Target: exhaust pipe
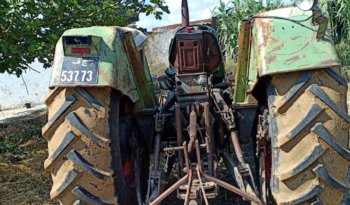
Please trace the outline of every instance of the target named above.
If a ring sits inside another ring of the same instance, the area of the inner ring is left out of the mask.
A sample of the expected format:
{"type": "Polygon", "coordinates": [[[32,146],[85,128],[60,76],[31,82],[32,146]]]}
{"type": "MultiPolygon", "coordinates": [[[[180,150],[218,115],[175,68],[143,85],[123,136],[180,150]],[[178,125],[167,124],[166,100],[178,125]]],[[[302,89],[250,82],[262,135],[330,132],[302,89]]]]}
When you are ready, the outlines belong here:
{"type": "Polygon", "coordinates": [[[182,10],[181,8],[182,18],[182,27],[186,27],[190,25],[189,18],[189,12],[187,0],[182,0],[182,8],[181,6],[182,10]]]}

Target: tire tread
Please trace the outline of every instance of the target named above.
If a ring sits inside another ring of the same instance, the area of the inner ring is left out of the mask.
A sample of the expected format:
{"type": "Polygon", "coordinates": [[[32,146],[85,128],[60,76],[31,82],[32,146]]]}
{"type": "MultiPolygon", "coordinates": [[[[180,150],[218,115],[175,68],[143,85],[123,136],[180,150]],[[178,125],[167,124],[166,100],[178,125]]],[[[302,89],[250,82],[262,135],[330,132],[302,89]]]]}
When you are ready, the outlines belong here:
{"type": "Polygon", "coordinates": [[[92,88],[67,88],[57,89],[47,98],[46,102],[49,109],[49,116],[51,116],[47,123],[43,128],[43,135],[47,139],[49,148],[49,155],[44,164],[46,170],[52,173],[53,185],[50,194],[51,198],[57,200],[63,205],[80,204],[118,204],[115,180],[113,176],[115,170],[112,165],[111,144],[108,134],[104,137],[104,132],[96,132],[94,126],[100,126],[99,129],[104,130],[109,130],[109,118],[105,111],[109,109],[109,100],[111,93],[111,89],[107,88],[100,89],[92,88]],[[106,102],[102,104],[95,99],[103,99],[106,98],[106,102]],[[100,117],[97,125],[95,122],[93,116],[100,117]],[[60,105],[57,110],[55,105],[60,105]]]}
{"type": "Polygon", "coordinates": [[[345,200],[350,191],[349,183],[342,183],[347,181],[343,168],[349,166],[350,152],[345,146],[344,142],[348,139],[348,132],[350,121],[350,117],[345,109],[344,103],[346,94],[347,84],[342,77],[333,70],[329,69],[324,70],[317,70],[295,73],[292,75],[299,75],[295,82],[285,83],[286,76],[278,75],[273,76],[269,86],[268,99],[268,104],[270,116],[270,132],[273,152],[272,161],[272,175],[274,176],[271,182],[272,192],[277,204],[297,204],[301,203],[310,204],[323,204],[340,203],[345,200]],[[296,110],[300,110],[299,119],[295,123],[294,119],[288,121],[288,116],[296,116],[296,110]],[[301,155],[306,146],[311,150],[307,156],[301,155]],[[308,177],[314,176],[314,179],[302,180],[306,172],[308,177]],[[285,87],[280,89],[288,92],[278,92],[280,87],[280,86],[290,86],[288,91],[285,87]],[[303,110],[307,103],[312,103],[311,107],[306,111],[303,110]],[[293,157],[294,163],[290,163],[287,156],[293,157]],[[329,193],[338,193],[330,200],[329,193]],[[335,169],[327,170],[331,167],[339,167],[335,169]],[[335,162],[339,159],[346,161],[339,162],[335,162]],[[307,142],[311,142],[314,144],[302,144],[307,142]],[[341,129],[334,127],[339,124],[341,129]],[[289,122],[286,127],[282,126],[289,122]],[[335,121],[329,124],[328,121],[335,121]],[[335,159],[330,160],[330,156],[335,159]]]}

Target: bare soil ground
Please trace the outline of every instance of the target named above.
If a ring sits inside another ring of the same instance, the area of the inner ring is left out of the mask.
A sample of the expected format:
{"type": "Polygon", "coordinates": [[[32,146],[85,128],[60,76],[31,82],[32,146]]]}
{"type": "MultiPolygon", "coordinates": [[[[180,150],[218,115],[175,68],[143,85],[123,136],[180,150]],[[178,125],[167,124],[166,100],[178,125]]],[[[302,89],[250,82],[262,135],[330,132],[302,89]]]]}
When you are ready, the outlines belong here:
{"type": "Polygon", "coordinates": [[[49,205],[57,203],[50,201],[49,196],[51,185],[51,180],[49,174],[44,172],[43,163],[47,155],[46,146],[46,141],[41,136],[41,128],[45,121],[46,116],[28,121],[7,126],[1,125],[0,130],[0,204],[8,205],[17,204],[25,204],[40,205],[44,204],[49,205]]]}
{"type": "MultiPolygon", "coordinates": [[[[14,204],[27,205],[55,205],[59,203],[50,200],[49,195],[52,183],[51,180],[50,175],[44,171],[43,164],[44,161],[47,157],[47,145],[45,140],[41,136],[41,127],[46,123],[46,116],[42,116],[25,122],[17,123],[8,126],[0,125],[0,205],[10,205],[14,204]]],[[[232,204],[233,200],[226,200],[232,197],[232,195],[224,191],[219,198],[223,198],[221,205],[232,204]]],[[[348,102],[348,108],[350,108],[350,93],[349,91],[347,96],[348,102]]]]}

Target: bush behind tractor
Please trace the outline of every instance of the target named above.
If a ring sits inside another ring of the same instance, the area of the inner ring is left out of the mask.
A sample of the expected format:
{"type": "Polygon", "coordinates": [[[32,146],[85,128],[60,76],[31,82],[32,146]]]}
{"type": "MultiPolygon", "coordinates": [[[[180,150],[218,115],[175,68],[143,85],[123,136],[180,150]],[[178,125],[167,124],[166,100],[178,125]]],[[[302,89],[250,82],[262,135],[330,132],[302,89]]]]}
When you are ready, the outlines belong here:
{"type": "Polygon", "coordinates": [[[296,6],[263,12],[241,22],[238,42],[239,46],[235,82],[225,72],[222,52],[215,29],[206,25],[190,25],[187,1],[182,0],[182,27],[176,32],[169,49],[169,67],[165,69],[165,74],[153,82],[143,50],[147,37],[138,30],[119,27],[96,27],[72,29],[65,32],[57,44],[50,86],[53,90],[46,100],[49,111],[48,122],[43,128],[43,135],[48,141],[49,155],[44,164],[45,170],[51,173],[53,183],[50,196],[64,205],[79,204],[111,204],[128,205],[189,204],[194,205],[223,203],[222,191],[230,192],[239,202],[231,200],[230,204],[305,204],[320,205],[350,204],[350,172],[349,129],[350,117],[347,113],[346,95],[348,83],[340,76],[340,62],[327,30],[328,19],[322,13],[315,0],[295,0],[296,6]],[[164,100],[155,95],[154,82],[167,94],[164,100]]]}

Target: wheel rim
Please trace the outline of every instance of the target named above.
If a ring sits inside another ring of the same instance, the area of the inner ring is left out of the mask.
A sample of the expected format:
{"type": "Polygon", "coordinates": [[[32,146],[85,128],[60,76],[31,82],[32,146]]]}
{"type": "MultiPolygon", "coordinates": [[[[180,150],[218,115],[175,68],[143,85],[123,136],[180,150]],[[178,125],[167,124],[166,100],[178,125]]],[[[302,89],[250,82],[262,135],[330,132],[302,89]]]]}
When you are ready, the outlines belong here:
{"type": "Polygon", "coordinates": [[[116,151],[119,156],[117,162],[119,167],[118,172],[116,177],[121,176],[118,181],[119,183],[118,187],[119,199],[119,203],[122,205],[131,205],[137,204],[141,205],[145,194],[142,186],[145,180],[142,177],[141,173],[145,167],[148,169],[147,165],[148,161],[148,154],[145,147],[145,143],[142,143],[141,133],[138,128],[137,123],[133,116],[126,110],[130,109],[120,110],[123,105],[121,105],[120,96],[117,101],[119,102],[114,105],[118,108],[118,123],[116,123],[118,128],[118,145],[116,151]],[[121,114],[122,110],[124,114],[121,114]],[[146,162],[146,165],[142,164],[146,162]]]}

